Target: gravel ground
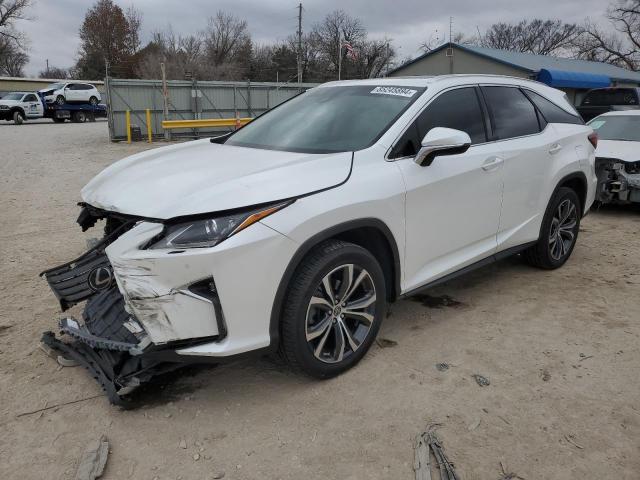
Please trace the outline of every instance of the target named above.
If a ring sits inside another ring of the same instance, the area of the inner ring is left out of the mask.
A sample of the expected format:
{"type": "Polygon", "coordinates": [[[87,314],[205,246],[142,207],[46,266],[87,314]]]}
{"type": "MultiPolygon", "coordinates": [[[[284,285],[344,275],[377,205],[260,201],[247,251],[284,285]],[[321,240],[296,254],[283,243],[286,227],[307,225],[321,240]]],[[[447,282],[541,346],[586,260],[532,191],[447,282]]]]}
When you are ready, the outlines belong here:
{"type": "Polygon", "coordinates": [[[224,479],[412,479],[414,437],[430,423],[438,423],[443,446],[463,479],[523,478],[528,479],[637,479],[640,468],[640,348],[640,212],[627,208],[607,208],[590,214],[583,223],[577,247],[565,268],[551,272],[532,270],[515,257],[439,287],[424,296],[396,303],[381,330],[381,340],[357,367],[336,379],[319,382],[293,374],[276,360],[261,359],[213,368],[193,369],[145,392],[143,407],[123,412],[100,397],[50,409],[41,414],[16,416],[27,411],[100,394],[98,387],[81,368],[61,368],[37,348],[41,332],[54,327],[58,313],[55,299],[37,273],[82,253],[92,232],[83,235],[75,222],[80,189],[95,173],[116,160],[150,146],[108,143],[106,123],[0,125],[1,172],[0,257],[0,479],[71,479],[85,445],[106,433],[112,447],[104,479],[206,479],[225,474],[224,479]],[[491,383],[483,388],[471,377],[478,373],[491,383]],[[442,372],[435,367],[437,362],[451,365],[442,372]]]}

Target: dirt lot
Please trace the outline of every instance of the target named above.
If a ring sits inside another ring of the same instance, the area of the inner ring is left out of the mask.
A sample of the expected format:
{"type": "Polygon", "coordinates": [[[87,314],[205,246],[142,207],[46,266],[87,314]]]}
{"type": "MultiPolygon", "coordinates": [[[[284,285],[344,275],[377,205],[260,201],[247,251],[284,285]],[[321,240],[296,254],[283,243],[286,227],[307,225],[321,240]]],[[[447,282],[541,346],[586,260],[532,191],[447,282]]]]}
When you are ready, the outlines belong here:
{"type": "Polygon", "coordinates": [[[577,247],[566,267],[554,272],[533,270],[514,258],[440,287],[425,296],[395,304],[380,336],[391,341],[375,345],[360,366],[334,380],[318,382],[292,374],[276,361],[267,359],[191,371],[165,386],[156,386],[145,393],[146,405],[132,411],[120,411],[101,397],[17,418],[20,413],[101,393],[82,368],[62,368],[36,348],[42,331],[53,328],[58,314],[56,301],[38,272],[81,254],[92,231],[83,236],[75,222],[80,188],[96,173],[113,161],[149,146],[108,143],[105,122],[90,124],[50,124],[0,125],[1,173],[0,257],[0,479],[73,479],[77,461],[87,443],[106,433],[112,446],[104,479],[207,479],[224,472],[226,479],[413,479],[413,441],[428,423],[437,422],[445,449],[463,479],[502,479],[500,463],[524,479],[638,479],[640,470],[640,211],[624,208],[604,209],[585,218],[577,247]],[[480,387],[471,376],[477,373],[489,378],[491,385],[480,387]],[[452,366],[441,373],[434,365],[443,361],[452,366]]]}

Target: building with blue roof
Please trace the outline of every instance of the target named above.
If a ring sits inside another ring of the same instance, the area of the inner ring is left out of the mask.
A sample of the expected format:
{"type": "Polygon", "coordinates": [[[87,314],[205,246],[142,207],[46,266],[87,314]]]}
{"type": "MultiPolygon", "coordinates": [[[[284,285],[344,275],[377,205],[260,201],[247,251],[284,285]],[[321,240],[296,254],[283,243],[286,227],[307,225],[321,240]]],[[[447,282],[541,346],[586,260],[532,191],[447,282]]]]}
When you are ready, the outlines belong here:
{"type": "Polygon", "coordinates": [[[563,58],[502,50],[470,45],[447,43],[408,62],[389,72],[388,76],[405,76],[455,74],[496,74],[513,76],[537,80],[566,92],[573,104],[579,104],[586,91],[592,88],[620,86],[640,87],[640,72],[636,72],[602,62],[563,58]]]}

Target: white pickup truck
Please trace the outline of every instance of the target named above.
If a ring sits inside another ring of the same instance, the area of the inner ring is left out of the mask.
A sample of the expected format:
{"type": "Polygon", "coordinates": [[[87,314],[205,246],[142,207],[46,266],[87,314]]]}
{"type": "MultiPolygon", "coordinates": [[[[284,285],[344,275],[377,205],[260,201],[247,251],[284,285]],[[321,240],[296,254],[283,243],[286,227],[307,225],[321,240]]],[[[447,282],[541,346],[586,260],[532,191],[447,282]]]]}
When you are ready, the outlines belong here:
{"type": "Polygon", "coordinates": [[[0,120],[12,121],[16,124],[22,124],[27,119],[43,118],[44,114],[44,107],[38,95],[32,92],[12,92],[0,98],[0,120]]]}

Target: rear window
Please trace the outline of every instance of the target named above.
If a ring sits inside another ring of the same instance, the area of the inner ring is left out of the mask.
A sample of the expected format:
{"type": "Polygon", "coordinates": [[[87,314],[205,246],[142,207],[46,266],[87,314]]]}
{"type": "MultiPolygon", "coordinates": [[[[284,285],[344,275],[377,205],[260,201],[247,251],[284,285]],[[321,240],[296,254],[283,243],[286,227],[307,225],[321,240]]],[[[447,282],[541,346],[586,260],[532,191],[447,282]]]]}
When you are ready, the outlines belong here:
{"type": "Polygon", "coordinates": [[[581,118],[569,113],[544,97],[530,90],[525,90],[526,94],[536,106],[542,114],[548,123],[559,123],[580,124],[584,124],[584,122],[581,118]]]}
{"type": "Polygon", "coordinates": [[[590,106],[628,105],[638,105],[638,98],[634,89],[626,89],[619,88],[615,89],[610,89],[594,90],[588,93],[583,100],[581,105],[590,106]]]}

